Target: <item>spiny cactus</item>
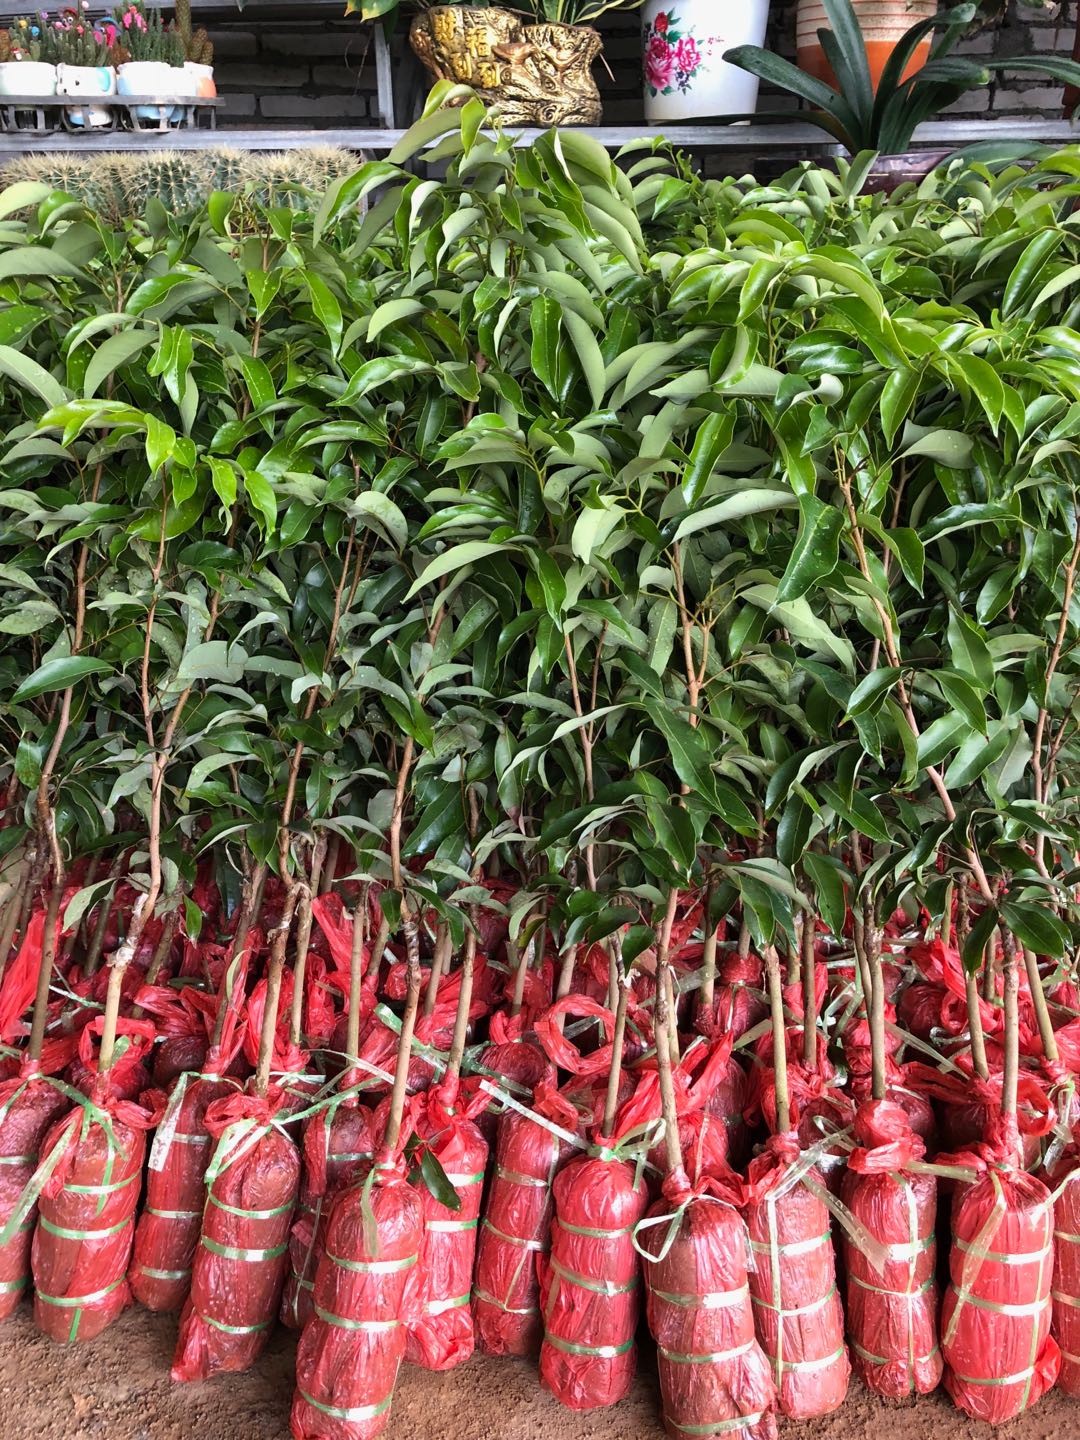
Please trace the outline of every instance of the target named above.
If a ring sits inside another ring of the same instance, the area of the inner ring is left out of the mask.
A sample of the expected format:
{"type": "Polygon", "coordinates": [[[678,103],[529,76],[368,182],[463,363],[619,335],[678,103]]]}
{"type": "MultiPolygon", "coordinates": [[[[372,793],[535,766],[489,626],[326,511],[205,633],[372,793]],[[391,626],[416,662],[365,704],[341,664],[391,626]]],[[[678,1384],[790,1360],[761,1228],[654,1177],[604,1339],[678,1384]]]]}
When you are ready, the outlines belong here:
{"type": "Polygon", "coordinates": [[[28,153],[14,158],[7,162],[0,171],[0,185],[5,186],[24,181],[43,183],[57,190],[68,193],[88,206],[111,219],[115,218],[113,205],[108,186],[101,183],[102,178],[94,156],[83,157],[70,152],[59,152],[55,154],[28,153]]]}
{"type": "Polygon", "coordinates": [[[157,198],[171,213],[185,213],[202,204],[213,187],[213,158],[205,151],[161,151],[137,154],[117,154],[111,156],[112,168],[128,214],[142,214],[150,198],[157,198]]]}
{"type": "Polygon", "coordinates": [[[278,153],[266,152],[251,155],[250,177],[252,199],[265,206],[307,210],[312,198],[317,197],[334,181],[354,171],[357,166],[356,157],[349,151],[334,146],[316,146],[304,149],[278,153]]]}
{"type": "Polygon", "coordinates": [[[174,28],[183,43],[186,59],[193,62],[208,65],[213,64],[213,46],[205,29],[201,27],[193,32],[190,0],[176,0],[174,28]]]}

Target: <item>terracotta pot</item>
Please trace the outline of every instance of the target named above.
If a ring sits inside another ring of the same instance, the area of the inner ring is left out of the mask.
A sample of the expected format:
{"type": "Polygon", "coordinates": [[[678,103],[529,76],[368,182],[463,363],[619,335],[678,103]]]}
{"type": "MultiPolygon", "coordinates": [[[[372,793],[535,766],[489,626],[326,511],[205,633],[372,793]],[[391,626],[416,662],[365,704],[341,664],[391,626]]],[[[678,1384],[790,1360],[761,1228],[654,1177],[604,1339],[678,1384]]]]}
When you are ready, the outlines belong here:
{"type": "Polygon", "coordinates": [[[548,126],[598,123],[601,117],[600,96],[590,68],[602,48],[599,35],[590,27],[554,23],[524,24],[520,16],[505,9],[457,5],[435,5],[414,17],[409,38],[415,53],[436,78],[472,86],[486,104],[497,105],[506,125],[548,126]]]}
{"type": "Polygon", "coordinates": [[[215,98],[217,93],[213,66],[191,61],[186,61],[183,68],[186,74],[193,78],[196,86],[196,95],[200,98],[215,98]]]}
{"type": "MultiPolygon", "coordinates": [[[[865,38],[872,80],[876,90],[883,69],[897,42],[913,25],[934,15],[939,8],[936,0],[851,0],[865,38]]],[[[800,0],[797,15],[797,56],[799,68],[831,85],[837,84],[817,37],[818,29],[830,29],[822,0],[800,0]]],[[[902,76],[907,79],[925,65],[931,49],[931,37],[927,37],[918,47],[902,76]]]]}

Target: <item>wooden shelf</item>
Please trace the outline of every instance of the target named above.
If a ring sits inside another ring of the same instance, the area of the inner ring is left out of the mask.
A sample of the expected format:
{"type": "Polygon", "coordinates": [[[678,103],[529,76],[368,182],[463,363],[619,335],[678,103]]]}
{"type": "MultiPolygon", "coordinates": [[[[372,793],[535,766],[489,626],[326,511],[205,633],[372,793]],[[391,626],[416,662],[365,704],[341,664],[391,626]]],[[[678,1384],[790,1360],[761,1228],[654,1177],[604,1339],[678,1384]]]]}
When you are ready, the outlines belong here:
{"type": "MultiPolygon", "coordinates": [[[[33,152],[186,149],[227,146],[243,149],[286,150],[329,144],[371,154],[386,154],[402,136],[403,130],[368,128],[327,129],[222,128],[215,131],[191,129],[160,133],[114,132],[99,134],[0,134],[0,155],[33,152]]],[[[803,122],[784,124],[711,125],[675,125],[661,128],[633,127],[586,127],[582,130],[613,151],[640,139],[663,138],[687,150],[738,151],[773,156],[787,151],[829,154],[837,148],[827,135],[803,122]]],[[[924,147],[961,146],[986,140],[1064,143],[1080,141],[1080,129],[1065,120],[1001,120],[987,121],[948,121],[925,124],[916,131],[915,144],[924,147]]],[[[525,130],[518,133],[519,143],[528,143],[543,131],[525,130]]],[[[227,96],[223,108],[227,117],[227,96]]]]}

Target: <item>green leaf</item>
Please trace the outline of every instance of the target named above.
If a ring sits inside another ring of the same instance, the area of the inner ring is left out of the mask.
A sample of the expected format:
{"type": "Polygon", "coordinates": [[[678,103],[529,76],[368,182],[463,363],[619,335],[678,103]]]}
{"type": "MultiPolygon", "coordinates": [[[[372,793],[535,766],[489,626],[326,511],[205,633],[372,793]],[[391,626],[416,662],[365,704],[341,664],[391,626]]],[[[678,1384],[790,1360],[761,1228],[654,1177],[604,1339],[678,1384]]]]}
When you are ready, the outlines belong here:
{"type": "Polygon", "coordinates": [[[995,929],[998,919],[996,907],[988,905],[973,924],[962,945],[961,953],[964,969],[968,974],[977,975],[982,968],[985,953],[995,929]]]}
{"type": "Polygon", "coordinates": [[[340,348],[343,332],[343,318],[340,304],[324,280],[316,274],[306,273],[306,279],[315,315],[325,330],[330,340],[333,352],[336,356],[340,348]]]}
{"type": "Polygon", "coordinates": [[[954,668],[974,683],[975,687],[983,693],[988,693],[993,686],[994,676],[994,663],[986,642],[976,626],[955,608],[951,608],[948,625],[948,640],[954,668]]]}
{"type": "Polygon", "coordinates": [[[442,1165],[432,1149],[424,1144],[421,1151],[420,1168],[421,1177],[425,1186],[435,1201],[445,1208],[454,1212],[460,1211],[462,1207],[462,1200],[450,1181],[442,1165]]]}
{"type": "Polygon", "coordinates": [[[1036,955],[1059,959],[1072,949],[1072,937],[1069,929],[1056,914],[1040,905],[1006,898],[1001,907],[1001,917],[1024,947],[1033,951],[1036,955]]]}
{"type": "Polygon", "coordinates": [[[821,797],[852,829],[875,841],[888,842],[890,837],[878,806],[867,797],[856,791],[848,799],[834,783],[821,781],[819,787],[821,797]]]}
{"type": "MultiPolygon", "coordinates": [[[[9,346],[0,344],[0,373],[7,376],[21,386],[39,397],[50,408],[62,407],[69,398],[67,391],[50,373],[34,360],[9,346]]],[[[4,257],[0,254],[0,263],[4,257]]]]}
{"type": "Polygon", "coordinates": [[[112,673],[113,667],[103,660],[84,656],[55,657],[46,661],[28,676],[16,689],[13,700],[17,702],[32,699],[44,694],[68,689],[90,675],[112,673]]]}
{"type": "Polygon", "coordinates": [[[719,413],[711,412],[706,416],[697,433],[683,478],[682,489],[683,498],[689,507],[696,504],[715,469],[720,457],[730,445],[734,429],[735,417],[733,410],[719,413]]]}
{"type": "Polygon", "coordinates": [[[802,867],[813,885],[818,910],[834,937],[840,937],[843,933],[847,912],[847,902],[842,867],[833,857],[807,850],[802,857],[802,867]]]}
{"type": "Polygon", "coordinates": [[[777,591],[777,598],[780,603],[797,600],[834,572],[839,561],[839,541],[844,527],[845,513],[810,494],[799,495],[800,525],[795,545],[777,591]]]}
{"type": "Polygon", "coordinates": [[[855,688],[850,695],[847,706],[847,714],[853,717],[877,708],[877,703],[897,684],[901,677],[901,671],[897,668],[884,667],[870,672],[855,688]]]}
{"type": "Polygon", "coordinates": [[[690,514],[679,523],[674,538],[680,540],[705,529],[712,529],[747,516],[785,508],[793,508],[799,504],[798,497],[789,490],[750,488],[729,496],[722,500],[690,514]]]}

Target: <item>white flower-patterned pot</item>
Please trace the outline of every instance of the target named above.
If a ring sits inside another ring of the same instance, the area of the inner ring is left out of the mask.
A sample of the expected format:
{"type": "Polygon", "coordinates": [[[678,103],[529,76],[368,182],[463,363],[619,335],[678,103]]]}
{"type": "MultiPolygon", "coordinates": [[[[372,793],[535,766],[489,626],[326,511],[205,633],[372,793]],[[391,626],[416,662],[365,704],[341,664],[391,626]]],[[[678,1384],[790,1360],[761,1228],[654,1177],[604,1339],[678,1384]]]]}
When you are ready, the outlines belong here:
{"type": "Polygon", "coordinates": [[[0,97],[19,97],[23,96],[46,97],[56,95],[56,66],[42,62],[22,60],[0,63],[0,97]]]}
{"type": "Polygon", "coordinates": [[[643,8],[643,53],[645,118],[649,124],[752,114],[757,104],[758,78],[722,60],[725,51],[742,44],[763,45],[770,0],[670,0],[647,0],[643,8]]]}
{"type": "MultiPolygon", "coordinates": [[[[117,84],[116,72],[110,67],[94,67],[59,64],[57,68],[57,80],[56,91],[58,95],[76,97],[83,101],[116,94],[117,84]]],[[[74,126],[104,127],[112,122],[111,110],[105,106],[84,104],[68,109],[67,116],[69,123],[74,126]]]]}

